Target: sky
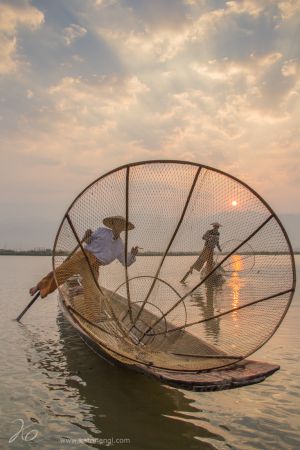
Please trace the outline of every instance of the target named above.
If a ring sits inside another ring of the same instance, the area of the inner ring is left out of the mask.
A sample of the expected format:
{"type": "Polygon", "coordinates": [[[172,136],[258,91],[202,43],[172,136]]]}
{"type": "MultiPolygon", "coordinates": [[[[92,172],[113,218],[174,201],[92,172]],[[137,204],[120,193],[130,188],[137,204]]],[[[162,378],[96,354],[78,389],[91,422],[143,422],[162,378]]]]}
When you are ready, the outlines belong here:
{"type": "Polygon", "coordinates": [[[0,0],[0,207],[0,247],[15,248],[51,247],[63,214],[75,196],[88,184],[111,169],[130,162],[155,159],[175,159],[191,161],[218,168],[239,178],[255,189],[278,214],[290,221],[296,239],[295,224],[300,214],[300,148],[300,0],[250,0],[232,1],[210,0],[0,0]]]}

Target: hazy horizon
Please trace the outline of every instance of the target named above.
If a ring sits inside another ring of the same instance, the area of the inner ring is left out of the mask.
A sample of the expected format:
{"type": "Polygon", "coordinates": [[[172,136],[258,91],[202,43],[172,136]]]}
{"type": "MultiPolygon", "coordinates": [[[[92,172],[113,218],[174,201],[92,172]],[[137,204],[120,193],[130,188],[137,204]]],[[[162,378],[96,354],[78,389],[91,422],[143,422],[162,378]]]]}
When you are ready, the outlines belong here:
{"type": "MultiPolygon", "coordinates": [[[[58,229],[59,223],[57,223],[57,227],[54,226],[50,227],[50,223],[48,223],[49,234],[46,240],[44,237],[40,237],[40,241],[36,240],[32,240],[30,243],[26,244],[19,242],[19,245],[14,239],[14,230],[11,235],[11,239],[6,241],[7,243],[3,242],[3,234],[8,238],[9,234],[8,229],[4,234],[0,227],[0,236],[2,236],[0,240],[0,249],[22,250],[43,249],[52,249],[53,247],[55,236],[58,229]]],[[[286,230],[292,245],[293,251],[300,251],[300,214],[298,215],[279,215],[279,218],[286,230]]],[[[37,228],[33,225],[28,229],[28,233],[34,230],[38,232],[37,228]]],[[[103,226],[100,222],[98,226],[103,226]]],[[[148,251],[145,248],[144,251],[148,251]]],[[[122,236],[124,238],[123,233],[122,236]]],[[[221,241],[222,243],[222,236],[221,241]]]]}

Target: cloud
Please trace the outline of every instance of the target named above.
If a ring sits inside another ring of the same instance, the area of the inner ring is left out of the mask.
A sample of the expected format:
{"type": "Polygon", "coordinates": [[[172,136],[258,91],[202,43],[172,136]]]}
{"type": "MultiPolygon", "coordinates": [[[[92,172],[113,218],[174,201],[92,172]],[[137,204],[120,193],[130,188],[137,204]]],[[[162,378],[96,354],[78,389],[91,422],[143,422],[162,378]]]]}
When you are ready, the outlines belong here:
{"type": "Polygon", "coordinates": [[[40,27],[44,21],[44,14],[25,0],[14,5],[13,3],[7,2],[0,4],[0,75],[6,75],[16,71],[21,59],[17,52],[17,37],[18,29],[22,28],[26,28],[33,31],[40,27]]]}
{"type": "Polygon", "coordinates": [[[30,99],[34,97],[34,94],[29,88],[26,93],[28,99],[30,99]]]}
{"type": "Polygon", "coordinates": [[[32,30],[37,29],[44,21],[44,17],[43,13],[33,6],[28,1],[24,0],[15,5],[11,2],[5,2],[0,5],[0,28],[2,32],[15,33],[18,27],[24,26],[32,30]]]}
{"type": "Polygon", "coordinates": [[[128,1],[121,4],[112,4],[98,9],[90,24],[94,29],[121,57],[124,63],[135,70],[142,64],[161,64],[181,58],[193,56],[195,60],[212,52],[219,58],[224,57],[239,59],[246,59],[259,48],[262,54],[272,52],[276,29],[283,21],[278,8],[272,0],[245,0],[237,1],[218,2],[219,7],[214,7],[215,3],[206,1],[198,2],[159,2],[155,4],[143,1],[139,2],[128,1]],[[128,55],[135,53],[135,58],[128,61],[128,55]]]}
{"type": "Polygon", "coordinates": [[[238,77],[244,77],[248,84],[255,84],[259,77],[270,67],[282,58],[282,55],[278,52],[273,52],[266,54],[250,54],[248,58],[244,60],[236,60],[226,57],[219,59],[210,60],[206,63],[199,64],[195,62],[192,66],[193,69],[202,76],[207,77],[211,80],[230,81],[230,80],[234,82],[238,77]]]}
{"type": "Polygon", "coordinates": [[[16,50],[16,37],[9,36],[9,37],[4,35],[0,33],[0,75],[4,75],[16,71],[17,62],[13,58],[15,54],[16,50]]]}
{"type": "MultiPolygon", "coordinates": [[[[87,79],[80,77],[64,77],[56,85],[50,86],[45,94],[35,90],[34,95],[30,100],[32,112],[17,120],[18,128],[15,132],[13,138],[9,136],[1,141],[4,148],[9,148],[11,139],[14,141],[14,153],[19,152],[27,161],[29,157],[32,165],[39,164],[41,173],[48,170],[50,165],[57,164],[68,173],[84,173],[97,172],[99,167],[99,160],[102,159],[102,166],[110,164],[111,159],[118,165],[118,159],[126,160],[131,155],[131,150],[136,154],[136,145],[131,141],[135,140],[122,129],[128,115],[140,105],[140,100],[149,88],[136,77],[116,77],[112,78],[108,77],[92,77],[87,79]],[[47,107],[41,107],[37,97],[44,95],[42,103],[47,103],[47,107]]],[[[137,129],[139,124],[134,124],[137,129]]]]}
{"type": "Polygon", "coordinates": [[[286,61],[284,63],[281,69],[282,75],[285,77],[292,77],[296,76],[300,74],[300,59],[293,58],[286,61]]]}
{"type": "Polygon", "coordinates": [[[152,32],[159,30],[171,30],[178,33],[183,29],[191,22],[191,20],[188,14],[190,10],[188,6],[184,1],[178,0],[152,0],[151,3],[147,0],[141,0],[137,1],[125,1],[125,3],[134,13],[137,23],[142,22],[147,29],[152,32]]]}
{"type": "Polygon", "coordinates": [[[278,7],[280,12],[283,19],[290,19],[294,16],[300,13],[300,1],[298,0],[289,0],[287,1],[279,1],[278,3],[278,7]]]}
{"type": "Polygon", "coordinates": [[[258,16],[264,9],[266,2],[259,0],[244,0],[240,1],[227,1],[226,4],[227,10],[229,14],[233,13],[238,14],[244,14],[244,13],[255,16],[258,16]]]}
{"type": "Polygon", "coordinates": [[[75,40],[84,36],[87,32],[87,30],[83,27],[79,25],[75,24],[71,24],[71,25],[65,28],[64,29],[64,41],[67,46],[71,45],[75,40]]]}
{"type": "Polygon", "coordinates": [[[45,27],[43,13],[28,2],[17,0],[13,2],[2,2],[2,22],[0,72],[4,74],[19,73],[26,56],[26,70],[19,76],[1,78],[0,112],[2,173],[0,179],[3,191],[11,186],[2,212],[9,216],[15,211],[25,217],[27,211],[39,211],[41,215],[60,217],[77,192],[95,178],[113,168],[132,161],[154,159],[181,159],[194,161],[222,169],[244,180],[269,200],[276,210],[299,213],[299,170],[300,58],[297,35],[299,10],[297,1],[250,0],[233,1],[179,0],[165,2],[98,0],[47,3],[45,27]],[[39,29],[37,38],[33,31],[39,29]]]}
{"type": "Polygon", "coordinates": [[[128,110],[130,106],[136,103],[139,96],[148,90],[147,86],[139,80],[136,76],[126,78],[116,77],[94,77],[91,79],[84,79],[80,77],[65,77],[56,85],[49,88],[49,93],[55,100],[56,109],[60,112],[70,112],[79,119],[82,117],[112,116],[123,110],[128,110]]]}
{"type": "Polygon", "coordinates": [[[235,93],[231,98],[238,98],[243,99],[244,109],[248,111],[249,116],[256,117],[263,121],[272,118],[277,121],[279,117],[284,118],[286,115],[291,96],[298,96],[299,92],[298,88],[299,72],[299,60],[295,58],[288,60],[285,59],[283,54],[277,51],[264,54],[251,54],[248,59],[237,60],[229,58],[214,59],[200,64],[195,62],[190,67],[200,76],[203,83],[208,84],[214,88],[214,92],[235,93]]]}

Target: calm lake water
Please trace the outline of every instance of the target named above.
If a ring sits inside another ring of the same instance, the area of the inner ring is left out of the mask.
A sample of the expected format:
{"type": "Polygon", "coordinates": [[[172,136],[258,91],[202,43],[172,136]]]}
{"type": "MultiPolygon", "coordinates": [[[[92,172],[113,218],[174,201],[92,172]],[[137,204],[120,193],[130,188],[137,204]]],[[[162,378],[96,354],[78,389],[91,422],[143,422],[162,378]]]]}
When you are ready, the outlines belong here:
{"type": "MultiPolygon", "coordinates": [[[[251,358],[280,364],[281,370],[262,383],[234,390],[206,393],[196,393],[163,386],[156,381],[130,371],[112,366],[95,355],[83,342],[63,318],[58,308],[57,295],[53,294],[46,299],[37,301],[23,319],[23,324],[19,324],[13,320],[29,301],[28,288],[51,268],[51,259],[47,257],[30,257],[0,256],[1,329],[1,380],[0,387],[1,399],[0,448],[33,449],[101,448],[110,444],[119,449],[219,449],[300,449],[300,335],[299,331],[300,307],[300,292],[298,287],[289,311],[280,328],[270,341],[251,358]]],[[[297,272],[300,273],[300,256],[296,256],[297,272]]]]}

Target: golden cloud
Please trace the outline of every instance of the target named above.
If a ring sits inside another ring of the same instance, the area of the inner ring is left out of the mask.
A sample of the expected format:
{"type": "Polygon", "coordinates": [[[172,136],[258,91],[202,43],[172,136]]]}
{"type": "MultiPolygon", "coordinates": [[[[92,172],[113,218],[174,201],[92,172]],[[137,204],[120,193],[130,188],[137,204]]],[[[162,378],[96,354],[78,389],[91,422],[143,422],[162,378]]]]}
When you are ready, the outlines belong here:
{"type": "Polygon", "coordinates": [[[26,0],[23,3],[17,6],[10,3],[0,4],[0,74],[4,75],[16,71],[19,60],[17,53],[17,31],[19,27],[25,27],[34,30],[41,26],[44,21],[44,17],[43,13],[31,5],[26,0]]]}

